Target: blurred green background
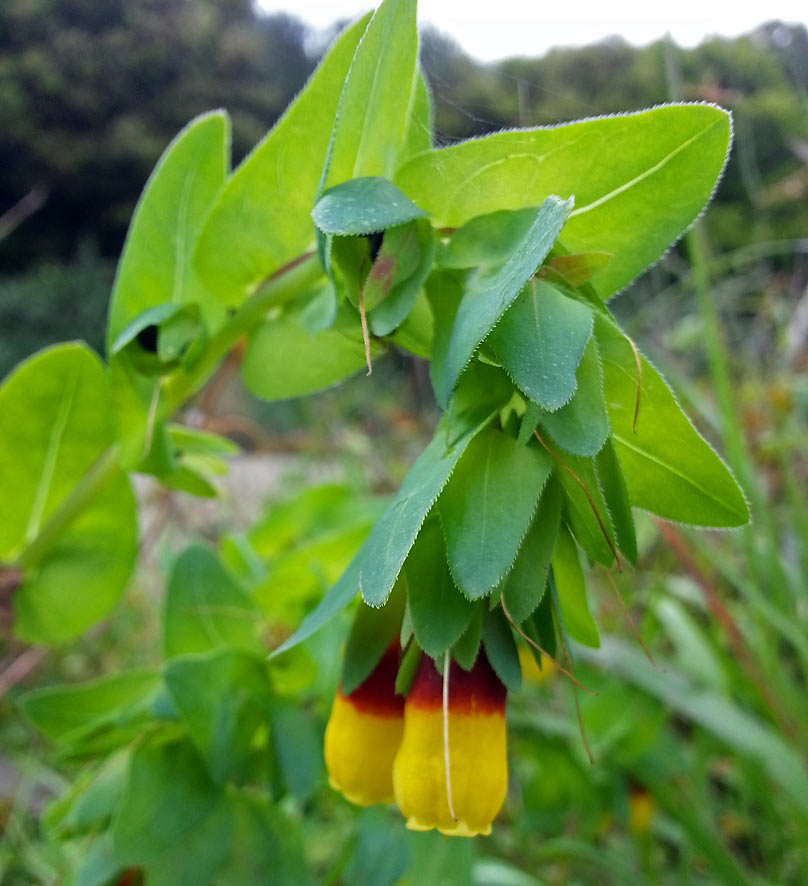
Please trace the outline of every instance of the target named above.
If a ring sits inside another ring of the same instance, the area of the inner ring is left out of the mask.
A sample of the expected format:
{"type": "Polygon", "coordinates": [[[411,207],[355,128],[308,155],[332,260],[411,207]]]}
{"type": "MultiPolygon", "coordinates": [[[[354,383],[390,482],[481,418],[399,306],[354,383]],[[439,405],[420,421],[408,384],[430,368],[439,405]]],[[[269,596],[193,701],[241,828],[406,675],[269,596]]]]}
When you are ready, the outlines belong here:
{"type": "MultiPolygon", "coordinates": [[[[541,125],[680,99],[712,101],[732,109],[736,126],[733,154],[704,222],[611,305],[626,330],[671,381],[698,427],[728,460],[750,498],[754,523],[741,531],[697,533],[638,514],[640,564],[616,579],[625,608],[604,572],[592,571],[593,604],[607,637],[602,652],[577,662],[577,674],[598,695],[580,694],[580,712],[593,762],[581,740],[573,691],[564,677],[544,671],[509,703],[511,790],[492,837],[471,842],[412,837],[387,809],[356,813],[327,788],[319,759],[311,760],[311,786],[288,801],[302,828],[308,858],[322,883],[471,883],[498,886],[544,883],[807,883],[808,879],[808,91],[808,30],[772,23],[736,40],[713,39],[690,51],[662,42],[638,50],[619,41],[480,66],[448,38],[426,31],[421,58],[434,96],[436,129],[442,144],[512,125],[541,125]],[[640,633],[656,664],[644,658],[636,633],[640,633]]],[[[225,106],[234,119],[234,162],[238,162],[280,114],[317,62],[317,46],[293,17],[256,17],[248,0],[174,0],[134,3],[118,0],[3,0],[0,20],[0,376],[31,352],[51,342],[80,336],[100,350],[110,284],[134,204],[159,153],[190,117],[212,107],[225,106]]],[[[75,777],[81,762],[66,758],[21,719],[14,705],[19,691],[159,662],[159,600],[172,556],[190,537],[204,537],[236,561],[241,533],[260,551],[268,588],[295,587],[272,617],[282,632],[294,624],[339,567],[378,496],[393,491],[429,435],[437,414],[424,364],[396,355],[339,388],[296,403],[256,404],[241,391],[231,360],[193,406],[189,420],[237,439],[247,454],[236,460],[223,500],[203,504],[143,483],[143,556],[138,578],[117,614],[67,651],[47,651],[0,644],[0,883],[50,883],[54,851],[38,818],[45,802],[75,777]],[[361,497],[346,527],[344,509],[320,509],[321,494],[300,492],[327,479],[361,497]],[[297,533],[278,546],[263,542],[286,514],[297,533]]],[[[307,648],[305,664],[290,667],[290,692],[321,731],[336,684],[342,623],[307,648]]]]}

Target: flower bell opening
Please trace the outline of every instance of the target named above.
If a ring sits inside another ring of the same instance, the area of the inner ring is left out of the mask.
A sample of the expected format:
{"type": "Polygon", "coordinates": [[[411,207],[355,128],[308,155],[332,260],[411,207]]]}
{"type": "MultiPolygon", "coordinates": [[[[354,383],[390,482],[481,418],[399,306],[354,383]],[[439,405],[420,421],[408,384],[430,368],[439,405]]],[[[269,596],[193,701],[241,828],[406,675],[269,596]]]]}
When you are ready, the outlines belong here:
{"type": "Polygon", "coordinates": [[[394,802],[392,775],[393,761],[400,744],[404,727],[404,698],[395,694],[395,682],[399,661],[399,647],[397,641],[390,645],[369,677],[347,697],[338,689],[325,733],[325,760],[331,786],[352,803],[363,806],[394,802]]]}
{"type": "Polygon", "coordinates": [[[490,834],[491,823],[500,810],[507,791],[507,769],[505,708],[506,690],[481,651],[471,671],[465,671],[453,661],[449,667],[448,726],[444,737],[443,678],[430,657],[424,655],[405,705],[403,738],[393,766],[393,780],[396,801],[411,830],[438,830],[446,835],[469,836],[490,834]],[[452,791],[451,811],[447,787],[449,783],[452,791]],[[446,758],[447,747],[449,764],[447,773],[446,758]]]}

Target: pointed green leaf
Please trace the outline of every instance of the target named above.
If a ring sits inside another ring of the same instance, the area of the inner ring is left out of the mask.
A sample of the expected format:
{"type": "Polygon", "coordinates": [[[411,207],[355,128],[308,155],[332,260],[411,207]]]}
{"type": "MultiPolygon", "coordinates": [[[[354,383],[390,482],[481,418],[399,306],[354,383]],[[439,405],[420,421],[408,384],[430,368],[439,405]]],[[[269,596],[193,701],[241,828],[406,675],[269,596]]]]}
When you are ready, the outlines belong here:
{"type": "MultiPolygon", "coordinates": [[[[316,334],[310,333],[293,312],[288,311],[259,325],[250,335],[242,366],[242,376],[248,389],[256,396],[266,400],[276,400],[302,396],[330,387],[352,375],[367,364],[358,317],[348,305],[339,316],[333,326],[316,334]]],[[[371,342],[371,355],[378,355],[381,347],[371,342]]]]}
{"type": "Polygon", "coordinates": [[[240,304],[251,291],[274,271],[296,258],[314,243],[314,228],[311,217],[342,88],[357,45],[367,26],[369,16],[365,16],[341,35],[333,45],[303,90],[270,132],[237,169],[220,194],[202,231],[195,257],[196,267],[203,282],[222,304],[240,304]]]}
{"type": "Polygon", "coordinates": [[[446,544],[451,572],[463,592],[472,599],[481,597],[497,584],[512,565],[532,518],[543,486],[552,470],[552,461],[545,452],[537,448],[520,446],[511,438],[493,428],[489,428],[472,441],[440,498],[438,505],[446,537],[446,544]]]}
{"type": "Polygon", "coordinates": [[[433,113],[431,93],[419,64],[416,70],[415,90],[412,107],[408,121],[404,144],[397,159],[400,166],[421,152],[429,150],[432,146],[433,120],[433,113]]]}
{"type": "Polygon", "coordinates": [[[545,591],[549,566],[559,525],[563,498],[558,481],[551,479],[545,485],[536,513],[511,570],[504,580],[501,590],[505,606],[515,623],[521,623],[536,609],[545,591]]]}
{"type": "Polygon", "coordinates": [[[201,753],[213,781],[220,786],[231,778],[243,778],[253,750],[253,739],[257,730],[265,723],[269,715],[271,693],[264,664],[244,652],[232,649],[220,649],[203,655],[184,656],[172,659],[165,668],[164,678],[171,696],[192,740],[201,753]]]}
{"type": "Polygon", "coordinates": [[[141,713],[148,713],[149,705],[160,683],[159,673],[151,670],[137,670],[104,677],[76,685],[51,686],[30,691],[20,699],[20,705],[26,717],[48,737],[65,745],[76,745],[91,735],[123,723],[141,713]]]}
{"type": "Polygon", "coordinates": [[[600,360],[594,339],[589,339],[576,372],[577,387],[570,401],[554,412],[546,412],[540,421],[558,445],[568,452],[583,456],[594,456],[602,447],[609,432],[609,422],[604,399],[600,360]]]}
{"type": "Polygon", "coordinates": [[[238,580],[226,570],[215,553],[203,545],[195,544],[185,549],[175,562],[168,581],[163,618],[163,637],[164,653],[167,659],[182,655],[201,653],[223,648],[233,648],[258,654],[265,652],[260,636],[262,624],[260,611],[238,580]]]}
{"type": "Polygon", "coordinates": [[[407,695],[417,673],[421,661],[422,651],[416,642],[411,642],[401,662],[397,675],[395,685],[395,693],[399,695],[407,695]]]}
{"type": "Polygon", "coordinates": [[[729,114],[716,106],[701,104],[660,106],[643,112],[584,120],[560,126],[501,132],[417,156],[398,172],[394,182],[432,216],[436,227],[458,227],[476,216],[505,208],[514,210],[540,203],[550,194],[575,195],[576,207],[565,227],[564,244],[573,254],[607,250],[615,258],[591,281],[603,300],[624,287],[666,250],[696,218],[709,199],[725,164],[731,133],[729,114]]]}
{"type": "Polygon", "coordinates": [[[318,228],[325,233],[342,236],[371,234],[427,216],[387,179],[377,176],[351,179],[328,189],[313,207],[312,217],[318,228]]]}
{"type": "Polygon", "coordinates": [[[405,479],[396,497],[371,532],[364,546],[360,583],[363,597],[369,605],[379,606],[384,603],[397,578],[403,564],[427,515],[448,481],[458,461],[475,435],[482,429],[481,425],[472,427],[450,445],[446,445],[445,426],[443,421],[438,427],[432,440],[415,463],[405,479]]]}
{"type": "Polygon", "coordinates": [[[477,657],[482,637],[482,628],[483,618],[487,605],[483,600],[475,605],[472,617],[465,631],[452,648],[451,653],[452,657],[464,670],[468,671],[472,669],[477,657]]]}
{"type": "Polygon", "coordinates": [[[416,84],[416,69],[418,42],[416,26],[416,0],[384,0],[375,12],[358,46],[345,80],[323,177],[325,187],[363,176],[381,176],[392,178],[407,130],[416,84]]]}
{"type": "Polygon", "coordinates": [[[513,243],[512,249],[503,263],[477,272],[470,277],[457,311],[449,338],[445,360],[438,368],[435,376],[437,400],[445,407],[461,373],[482,341],[499,320],[537,269],[558,236],[572,208],[572,202],[549,196],[538,211],[532,224],[521,239],[513,243]]]}
{"type": "Polygon", "coordinates": [[[576,371],[592,332],[593,322],[592,312],[584,305],[567,297],[550,283],[540,279],[532,281],[522,291],[490,335],[489,341],[510,375],[521,389],[533,400],[547,410],[556,410],[570,401],[576,389],[576,371]]]}
{"type": "Polygon", "coordinates": [[[506,405],[513,395],[513,386],[503,370],[473,359],[471,364],[463,374],[450,400],[447,415],[448,437],[450,441],[465,432],[468,427],[477,425],[493,414],[498,412],[506,405]]]}
{"type": "Polygon", "coordinates": [[[107,347],[111,346],[132,320],[149,308],[168,303],[199,303],[207,326],[214,328],[225,317],[221,308],[208,292],[194,270],[192,257],[205,220],[225,180],[229,169],[230,131],[229,119],[222,111],[199,116],[182,130],[165,151],[149,179],[133,216],[120,262],[110,303],[107,327],[107,347]]]}
{"type": "Polygon", "coordinates": [[[559,530],[552,559],[553,576],[557,590],[562,619],[567,632],[571,638],[584,645],[596,648],[600,645],[598,630],[589,610],[586,594],[585,581],[576,545],[567,528],[562,525],[559,530]]]}
{"type": "MultiPolygon", "coordinates": [[[[529,637],[550,657],[555,657],[557,650],[556,630],[553,617],[554,595],[550,592],[552,579],[549,578],[547,588],[539,604],[532,617],[527,619],[521,627],[529,637]]],[[[543,653],[531,645],[530,649],[538,665],[541,669],[546,663],[543,653]]]]}
{"type": "Polygon", "coordinates": [[[434,658],[438,658],[461,637],[468,626],[474,613],[474,604],[464,597],[454,584],[447,564],[444,540],[439,519],[430,519],[424,525],[404,565],[407,584],[408,601],[415,639],[424,652],[434,658]]]}
{"type": "Polygon", "coordinates": [[[602,318],[597,318],[596,331],[603,366],[605,395],[616,445],[632,504],[668,519],[695,525],[725,527],[743,525],[749,518],[748,509],[742,492],[732,475],[716,453],[697,432],[683,412],[663,379],[646,359],[642,357],[641,399],[635,434],[634,416],[638,385],[636,359],[630,343],[617,327],[602,318]]]}
{"type": "Polygon", "coordinates": [[[486,655],[490,664],[504,685],[511,691],[518,691],[521,687],[521,668],[518,653],[511,628],[500,607],[487,611],[483,615],[482,637],[486,655]]]}
{"type": "Polygon", "coordinates": [[[406,598],[406,592],[400,579],[385,605],[377,609],[360,602],[347,640],[341,676],[341,692],[347,696],[369,677],[387,648],[398,634],[401,628],[406,598]]]}
{"type": "Polygon", "coordinates": [[[551,258],[548,264],[552,269],[558,273],[573,287],[577,287],[589,282],[595,275],[609,265],[613,257],[610,253],[599,251],[565,255],[558,255],[551,258]]]}
{"type": "Polygon", "coordinates": [[[637,557],[637,545],[635,529],[628,490],[612,436],[610,434],[595,460],[595,469],[601,485],[604,499],[608,509],[618,548],[623,552],[632,564],[636,565],[637,557]]]}
{"type": "Polygon", "coordinates": [[[51,644],[69,641],[113,609],[131,573],[137,545],[136,505],[129,481],[118,462],[112,396],[104,368],[97,356],[83,344],[63,344],[41,351],[17,366],[0,386],[0,487],[4,499],[0,511],[0,560],[12,564],[19,560],[23,583],[13,592],[14,632],[20,638],[33,643],[51,644]],[[64,511],[75,489],[88,486],[94,490],[89,504],[69,518],[64,511]]]}
{"type": "Polygon", "coordinates": [[[517,441],[519,445],[526,445],[535,439],[534,433],[538,425],[540,419],[544,411],[539,405],[531,400],[526,403],[525,412],[521,420],[517,441]]]}

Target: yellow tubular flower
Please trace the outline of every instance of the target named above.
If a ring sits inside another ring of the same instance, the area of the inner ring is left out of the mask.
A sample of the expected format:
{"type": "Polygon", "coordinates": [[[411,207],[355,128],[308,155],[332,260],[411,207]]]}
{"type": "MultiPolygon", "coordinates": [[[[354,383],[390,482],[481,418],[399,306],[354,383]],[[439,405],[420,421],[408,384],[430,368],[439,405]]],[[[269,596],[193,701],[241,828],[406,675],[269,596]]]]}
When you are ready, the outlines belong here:
{"type": "Polygon", "coordinates": [[[395,681],[398,667],[398,644],[396,640],[386,651],[372,673],[357,689],[345,696],[338,689],[325,733],[325,760],[331,786],[342,793],[350,802],[363,806],[393,802],[392,765],[402,737],[404,720],[404,699],[395,694],[395,681]]]}
{"type": "Polygon", "coordinates": [[[471,836],[490,833],[492,821],[501,808],[507,789],[507,769],[505,712],[506,689],[492,669],[484,653],[480,652],[472,670],[468,673],[452,661],[450,670],[448,710],[448,751],[452,815],[447,786],[443,715],[443,680],[432,659],[424,655],[405,705],[404,737],[394,763],[393,774],[396,801],[411,830],[429,830],[435,828],[446,835],[471,836]]]}

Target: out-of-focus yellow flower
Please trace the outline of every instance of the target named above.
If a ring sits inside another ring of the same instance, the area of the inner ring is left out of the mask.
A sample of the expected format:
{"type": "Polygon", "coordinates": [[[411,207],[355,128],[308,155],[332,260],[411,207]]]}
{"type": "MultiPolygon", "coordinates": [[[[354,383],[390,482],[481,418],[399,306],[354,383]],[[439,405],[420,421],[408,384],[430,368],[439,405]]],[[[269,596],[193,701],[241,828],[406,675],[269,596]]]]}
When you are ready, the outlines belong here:
{"type": "Polygon", "coordinates": [[[555,673],[557,669],[555,663],[544,655],[542,655],[542,666],[540,670],[532,652],[524,646],[520,646],[518,650],[519,657],[523,678],[528,681],[537,683],[541,683],[551,678],[555,673]]]}
{"type": "Polygon", "coordinates": [[[357,689],[345,697],[338,689],[325,733],[325,760],[331,786],[342,793],[350,802],[363,806],[393,802],[394,796],[392,776],[393,760],[401,742],[404,725],[404,698],[395,694],[395,682],[398,666],[398,643],[396,640],[387,650],[372,673],[357,689]]]}
{"type": "Polygon", "coordinates": [[[447,835],[468,836],[490,833],[492,821],[501,808],[507,789],[507,768],[505,711],[506,689],[492,669],[484,653],[480,653],[470,673],[452,661],[449,676],[448,723],[448,745],[444,741],[443,706],[443,680],[431,658],[424,655],[406,702],[404,734],[393,768],[393,781],[396,800],[411,830],[429,830],[435,828],[447,835]],[[447,789],[446,760],[447,746],[448,756],[453,819],[447,789]]]}
{"type": "Polygon", "coordinates": [[[655,808],[653,797],[646,789],[642,788],[631,792],[629,799],[628,818],[628,829],[635,834],[641,834],[648,831],[654,814],[655,808]]]}

